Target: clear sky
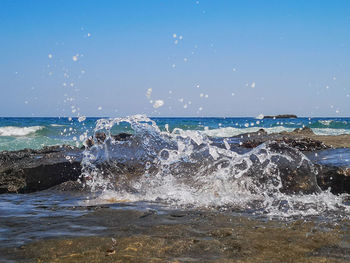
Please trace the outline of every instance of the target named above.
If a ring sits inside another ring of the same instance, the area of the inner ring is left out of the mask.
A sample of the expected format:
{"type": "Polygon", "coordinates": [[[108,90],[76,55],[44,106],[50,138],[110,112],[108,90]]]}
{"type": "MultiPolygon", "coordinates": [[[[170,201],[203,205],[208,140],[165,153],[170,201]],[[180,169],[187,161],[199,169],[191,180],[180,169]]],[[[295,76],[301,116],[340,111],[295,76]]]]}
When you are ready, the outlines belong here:
{"type": "Polygon", "coordinates": [[[225,1],[183,0],[122,1],[60,0],[40,1],[28,0],[18,1],[0,0],[0,116],[123,116],[141,113],[151,116],[252,116],[272,114],[293,113],[302,116],[350,116],[350,1],[295,0],[287,1],[225,1]]]}

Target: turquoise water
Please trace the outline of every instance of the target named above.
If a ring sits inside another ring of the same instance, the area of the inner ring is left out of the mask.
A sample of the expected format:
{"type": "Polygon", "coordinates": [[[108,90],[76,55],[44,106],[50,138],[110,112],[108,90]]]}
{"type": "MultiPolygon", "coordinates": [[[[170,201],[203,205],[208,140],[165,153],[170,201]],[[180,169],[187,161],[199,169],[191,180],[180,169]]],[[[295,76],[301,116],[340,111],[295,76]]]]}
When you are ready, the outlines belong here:
{"type": "MultiPolygon", "coordinates": [[[[171,132],[174,128],[180,128],[186,130],[199,130],[208,135],[214,137],[231,137],[243,133],[256,131],[261,128],[263,128],[270,133],[274,132],[289,131],[306,126],[311,127],[316,134],[325,135],[350,134],[350,118],[308,118],[286,119],[265,119],[261,120],[254,118],[182,118],[153,118],[161,130],[166,130],[167,126],[171,132]]],[[[87,118],[82,121],[77,118],[70,119],[66,118],[0,118],[0,151],[7,150],[17,150],[26,148],[39,149],[45,146],[68,144],[71,145],[81,146],[84,138],[93,134],[96,122],[100,118],[87,118]]],[[[113,127],[112,132],[116,134],[122,132],[132,132],[131,128],[126,123],[113,127]]]]}

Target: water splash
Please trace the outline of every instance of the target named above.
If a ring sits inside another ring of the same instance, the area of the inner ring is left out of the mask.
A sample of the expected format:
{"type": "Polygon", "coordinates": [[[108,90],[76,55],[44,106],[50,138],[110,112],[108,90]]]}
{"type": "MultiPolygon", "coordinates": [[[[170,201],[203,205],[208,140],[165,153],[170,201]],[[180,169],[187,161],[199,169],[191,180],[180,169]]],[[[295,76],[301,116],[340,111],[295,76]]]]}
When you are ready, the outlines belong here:
{"type": "Polygon", "coordinates": [[[317,169],[303,153],[282,143],[268,142],[243,154],[233,148],[224,140],[222,146],[214,145],[210,138],[199,131],[187,130],[176,128],[171,132],[167,131],[161,131],[154,121],[143,115],[137,115],[127,118],[105,119],[98,120],[95,130],[94,144],[84,151],[82,180],[93,192],[98,193],[98,200],[114,199],[119,200],[160,202],[175,206],[253,210],[258,213],[266,213],[270,215],[286,216],[299,215],[311,215],[334,211],[350,212],[346,203],[347,196],[334,196],[328,191],[322,192],[318,186],[316,180],[317,169]],[[133,134],[129,140],[116,140],[110,130],[116,125],[126,124],[131,126],[133,134]]]}
{"type": "Polygon", "coordinates": [[[22,127],[10,126],[6,126],[4,127],[0,127],[0,136],[6,136],[11,137],[9,136],[16,137],[26,136],[29,135],[34,134],[38,131],[42,130],[46,127],[42,126],[38,126],[22,127]]]}

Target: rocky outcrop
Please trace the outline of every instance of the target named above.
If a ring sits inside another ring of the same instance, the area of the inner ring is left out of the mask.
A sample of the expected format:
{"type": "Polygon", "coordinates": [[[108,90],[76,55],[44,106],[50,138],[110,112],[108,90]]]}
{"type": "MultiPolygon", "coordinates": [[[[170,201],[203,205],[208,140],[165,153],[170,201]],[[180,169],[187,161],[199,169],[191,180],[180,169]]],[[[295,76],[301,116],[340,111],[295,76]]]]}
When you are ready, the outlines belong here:
{"type": "Polygon", "coordinates": [[[311,128],[310,128],[306,126],[302,128],[297,128],[291,133],[293,133],[301,135],[314,135],[314,133],[311,128]]]}
{"type": "Polygon", "coordinates": [[[246,148],[254,148],[265,142],[272,140],[279,142],[284,142],[289,146],[297,149],[301,151],[314,151],[323,150],[331,147],[327,145],[321,141],[313,139],[306,137],[302,137],[292,136],[286,133],[276,134],[266,134],[260,132],[260,135],[252,134],[248,136],[242,136],[242,146],[246,148]]]}
{"type": "Polygon", "coordinates": [[[232,137],[232,139],[237,139],[241,141],[245,147],[250,148],[255,147],[265,142],[273,140],[278,141],[283,141],[288,144],[294,147],[299,143],[289,144],[294,140],[303,144],[299,149],[303,151],[311,151],[324,149],[331,148],[350,148],[350,134],[332,135],[318,135],[313,132],[311,128],[305,127],[300,129],[298,128],[291,132],[287,132],[275,133],[268,134],[261,129],[257,132],[247,133],[232,137]],[[307,147],[308,144],[311,147],[307,147]]]}
{"type": "MultiPolygon", "coordinates": [[[[82,190],[81,184],[76,182],[81,174],[81,162],[83,154],[83,149],[69,146],[49,146],[39,150],[26,149],[18,151],[6,151],[0,152],[0,194],[5,193],[29,193],[44,190],[56,186],[56,190],[82,190]]],[[[91,147],[95,143],[103,143],[106,138],[105,133],[97,133],[94,138],[89,138],[86,143],[87,147],[91,147]]],[[[120,141],[127,140],[132,135],[124,133],[111,136],[116,141],[120,141]]]]}
{"type": "Polygon", "coordinates": [[[120,133],[116,135],[112,135],[112,138],[116,141],[124,141],[130,139],[130,137],[133,135],[126,133],[120,133]]]}
{"type": "Polygon", "coordinates": [[[316,140],[313,140],[309,138],[296,138],[284,137],[280,140],[282,141],[291,147],[295,148],[301,151],[315,151],[327,149],[330,147],[326,145],[320,141],[316,140]]]}
{"type": "Polygon", "coordinates": [[[258,186],[262,186],[263,189],[268,189],[270,184],[277,186],[280,181],[275,179],[276,175],[280,178],[282,186],[279,189],[280,192],[288,194],[306,194],[319,193],[321,190],[317,184],[316,173],[316,169],[312,163],[299,151],[297,149],[293,148],[282,142],[269,142],[257,152],[253,152],[249,159],[253,162],[253,164],[248,172],[250,178],[254,180],[258,179],[258,186]],[[266,174],[265,169],[271,164],[273,165],[266,174]],[[266,159],[262,158],[267,153],[269,157],[266,159]],[[265,160],[262,162],[259,160],[265,160]]]}
{"type": "Polygon", "coordinates": [[[268,116],[264,116],[264,119],[270,119],[268,118],[272,119],[271,118],[275,119],[288,118],[298,118],[297,115],[291,114],[284,114],[282,115],[268,116]]]}
{"type": "MultiPolygon", "coordinates": [[[[323,190],[330,188],[333,193],[350,193],[350,169],[326,165],[314,165],[308,161],[303,160],[303,155],[300,151],[313,151],[325,148],[322,143],[305,138],[301,139],[283,137],[276,141],[266,143],[266,146],[252,153],[250,158],[253,164],[245,176],[253,177],[258,187],[270,183],[274,184],[273,179],[269,174],[264,172],[268,162],[260,162],[260,155],[264,157],[266,149],[275,156],[268,160],[277,166],[278,173],[282,180],[282,187],[281,191],[288,194],[299,193],[305,194],[319,192],[319,187],[323,190]]],[[[40,150],[32,150],[28,149],[11,152],[5,151],[0,153],[0,193],[26,193],[44,190],[53,187],[57,190],[68,191],[79,191],[83,189],[82,185],[76,182],[81,173],[82,149],[68,146],[55,146],[44,148],[40,150]]],[[[122,162],[113,159],[98,164],[99,169],[114,174],[122,174],[127,181],[143,174],[144,170],[144,165],[132,161],[122,162]]],[[[114,140],[130,140],[130,134],[115,135],[114,140]]],[[[244,146],[249,142],[251,148],[261,144],[261,141],[249,140],[244,146]]],[[[268,136],[264,131],[259,131],[260,137],[268,136]]],[[[152,175],[152,167],[148,172],[152,175]]]]}
{"type": "Polygon", "coordinates": [[[320,171],[317,177],[317,182],[321,189],[324,190],[330,189],[333,194],[335,194],[350,193],[350,168],[344,167],[339,167],[327,165],[318,165],[320,171]]]}
{"type": "MultiPolygon", "coordinates": [[[[104,143],[107,138],[107,135],[103,132],[96,132],[93,138],[91,135],[85,142],[85,146],[89,148],[96,144],[100,144],[104,143]]],[[[130,139],[132,135],[128,133],[120,133],[116,135],[111,135],[112,140],[117,141],[124,141],[130,139]]]]}
{"type": "Polygon", "coordinates": [[[80,164],[82,155],[82,151],[77,148],[66,146],[54,146],[52,147],[46,147],[40,150],[33,150],[27,149],[19,151],[10,152],[6,151],[0,153],[0,193],[26,193],[44,190],[69,180],[77,180],[81,173],[81,168],[80,164]]]}

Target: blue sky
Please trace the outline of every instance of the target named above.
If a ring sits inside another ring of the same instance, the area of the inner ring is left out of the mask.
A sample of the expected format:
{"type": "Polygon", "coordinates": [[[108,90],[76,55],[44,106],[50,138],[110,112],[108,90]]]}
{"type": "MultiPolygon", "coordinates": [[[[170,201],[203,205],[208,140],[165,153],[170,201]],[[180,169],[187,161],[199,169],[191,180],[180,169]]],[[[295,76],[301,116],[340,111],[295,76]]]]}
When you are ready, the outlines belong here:
{"type": "Polygon", "coordinates": [[[252,116],[272,114],[293,113],[302,116],[350,116],[350,1],[203,1],[174,1],[157,0],[147,1],[93,1],[85,0],[17,1],[1,0],[0,5],[0,89],[0,116],[123,116],[142,113],[151,116],[252,116]],[[154,102],[160,100],[165,103],[160,107],[154,109],[154,102]],[[146,97],[147,89],[152,89],[151,95],[146,97]]]}

